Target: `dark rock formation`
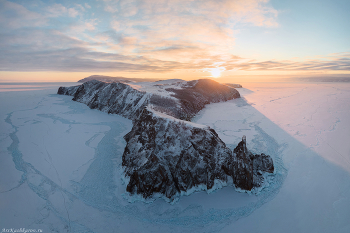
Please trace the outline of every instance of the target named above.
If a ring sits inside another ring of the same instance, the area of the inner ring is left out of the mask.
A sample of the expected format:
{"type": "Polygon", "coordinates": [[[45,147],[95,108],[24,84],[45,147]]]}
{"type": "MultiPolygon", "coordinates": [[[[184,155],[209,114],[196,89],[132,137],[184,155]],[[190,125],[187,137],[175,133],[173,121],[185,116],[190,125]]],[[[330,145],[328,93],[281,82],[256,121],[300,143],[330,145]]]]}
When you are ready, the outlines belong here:
{"type": "MultiPolygon", "coordinates": [[[[132,194],[140,194],[146,199],[156,194],[163,195],[171,201],[182,193],[186,193],[201,189],[212,190],[217,188],[215,184],[219,183],[222,187],[232,181],[235,187],[244,190],[251,190],[256,187],[260,187],[264,182],[264,173],[273,173],[274,168],[272,159],[267,155],[255,155],[247,150],[245,136],[232,152],[219,137],[215,131],[207,126],[196,124],[184,120],[189,120],[208,103],[226,101],[235,98],[240,98],[239,94],[235,89],[211,80],[203,79],[189,82],[179,81],[170,88],[164,88],[172,97],[167,97],[148,92],[140,91],[125,83],[105,83],[98,81],[90,81],[74,87],[60,87],[57,94],[72,95],[74,100],[87,104],[91,108],[98,109],[105,112],[118,114],[133,120],[133,129],[124,137],[127,143],[124,151],[122,164],[126,175],[129,179],[127,186],[127,191],[132,194]]],[[[163,88],[168,85],[154,83],[156,87],[163,88]]]]}
{"type": "Polygon", "coordinates": [[[167,118],[161,117],[155,112],[149,109],[145,109],[140,116],[140,118],[134,125],[132,129],[125,137],[127,144],[123,156],[123,165],[125,169],[125,174],[130,178],[127,188],[127,192],[140,194],[145,198],[151,197],[156,193],[162,194],[171,200],[180,195],[181,193],[200,186],[206,190],[215,189],[214,184],[218,182],[225,186],[228,181],[228,177],[232,177],[233,183],[236,187],[245,190],[250,190],[255,187],[260,187],[264,181],[263,172],[273,173],[274,169],[272,160],[269,156],[263,155],[254,155],[247,150],[245,137],[233,151],[226,147],[225,143],[219,138],[216,132],[208,127],[172,118],[167,118]]]}
{"type": "Polygon", "coordinates": [[[72,87],[60,87],[57,94],[62,94],[69,95],[73,96],[73,100],[79,102],[84,103],[92,109],[98,109],[105,112],[109,113],[118,114],[123,116],[129,119],[134,119],[138,117],[140,111],[148,104],[150,96],[144,92],[139,91],[133,88],[126,84],[117,82],[111,83],[106,83],[94,80],[86,82],[81,85],[72,87]]]}
{"type": "Polygon", "coordinates": [[[247,149],[246,144],[246,139],[244,135],[242,140],[234,150],[232,154],[226,159],[222,167],[225,173],[233,178],[233,182],[235,186],[244,190],[251,190],[255,187],[260,187],[263,181],[263,173],[274,173],[274,167],[272,159],[270,156],[263,154],[258,155],[252,153],[247,149]]]}
{"type": "Polygon", "coordinates": [[[117,82],[111,83],[106,83],[95,80],[86,82],[79,86],[69,87],[60,87],[57,94],[72,95],[74,101],[84,103],[93,109],[98,109],[104,112],[118,114],[130,119],[136,119],[141,111],[146,106],[150,104],[156,110],[179,119],[189,120],[209,103],[225,101],[240,97],[239,92],[233,88],[231,88],[208,79],[202,79],[191,82],[182,81],[180,86],[176,88],[169,88],[165,90],[170,92],[174,98],[168,98],[156,94],[148,93],[137,90],[126,84],[117,82]]]}
{"type": "Polygon", "coordinates": [[[124,137],[127,143],[123,156],[123,165],[125,169],[126,176],[131,177],[127,189],[128,192],[141,194],[146,198],[151,196],[155,193],[159,193],[164,194],[168,199],[178,195],[181,191],[185,192],[195,186],[203,185],[208,189],[212,189],[215,179],[227,182],[227,178],[223,170],[221,169],[222,163],[226,157],[230,156],[231,152],[225,145],[217,135],[215,131],[207,127],[171,118],[161,117],[152,111],[145,109],[138,120],[133,126],[132,130],[124,137]]]}
{"type": "Polygon", "coordinates": [[[233,88],[232,88],[209,79],[199,79],[201,80],[192,81],[187,83],[187,86],[181,89],[169,88],[165,90],[175,93],[173,96],[179,100],[181,105],[181,114],[176,116],[177,118],[185,120],[189,120],[193,117],[202,109],[208,104],[217,102],[230,100],[235,98],[239,98],[240,96],[239,92],[233,88]]]}
{"type": "Polygon", "coordinates": [[[68,95],[72,96],[76,93],[77,89],[81,86],[79,85],[80,86],[64,87],[59,87],[57,94],[64,95],[68,95]]]}

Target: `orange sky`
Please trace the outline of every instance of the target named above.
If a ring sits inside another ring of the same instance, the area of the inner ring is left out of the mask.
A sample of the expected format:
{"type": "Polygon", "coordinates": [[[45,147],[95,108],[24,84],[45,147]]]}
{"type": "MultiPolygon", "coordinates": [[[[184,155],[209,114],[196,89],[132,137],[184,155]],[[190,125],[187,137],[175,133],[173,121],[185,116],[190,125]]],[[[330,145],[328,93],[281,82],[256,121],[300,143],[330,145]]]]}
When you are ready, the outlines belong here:
{"type": "Polygon", "coordinates": [[[92,75],[102,75],[115,77],[138,78],[149,78],[162,80],[165,79],[179,79],[190,80],[204,78],[210,78],[222,82],[242,83],[249,82],[263,82],[286,81],[294,79],[292,78],[305,77],[346,77],[350,78],[350,73],[346,74],[343,72],[325,72],[321,73],[309,72],[266,72],[262,71],[258,72],[230,72],[226,71],[222,72],[219,77],[214,77],[210,71],[183,71],[159,73],[145,72],[97,72],[99,73],[91,72],[18,72],[0,72],[0,82],[70,82],[74,82],[92,75]]]}
{"type": "Polygon", "coordinates": [[[204,0],[200,1],[178,0],[137,1],[123,0],[86,1],[74,0],[41,1],[38,5],[36,1],[0,0],[0,82],[40,82],[75,81],[92,75],[123,76],[129,78],[153,78],[166,79],[170,78],[195,79],[215,76],[227,80],[260,75],[265,81],[281,76],[318,76],[339,74],[350,75],[350,27],[349,0],[295,0],[291,1],[277,0],[204,0]]]}

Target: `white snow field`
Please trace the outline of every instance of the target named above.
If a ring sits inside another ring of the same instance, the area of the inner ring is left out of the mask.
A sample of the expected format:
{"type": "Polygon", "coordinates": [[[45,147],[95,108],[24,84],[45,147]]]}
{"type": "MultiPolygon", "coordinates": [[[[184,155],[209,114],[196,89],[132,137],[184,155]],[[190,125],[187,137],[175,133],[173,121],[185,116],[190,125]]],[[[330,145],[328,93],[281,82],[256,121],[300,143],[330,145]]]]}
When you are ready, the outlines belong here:
{"type": "MultiPolygon", "coordinates": [[[[193,121],[214,128],[224,142],[231,148],[235,147],[243,135],[247,136],[248,149],[255,153],[266,153],[273,157],[276,171],[271,183],[257,195],[237,192],[231,187],[226,187],[209,194],[204,191],[181,197],[175,204],[170,204],[161,199],[148,203],[136,200],[130,204],[127,200],[121,172],[122,155],[125,146],[124,135],[131,130],[132,122],[120,116],[89,109],[86,105],[72,101],[72,97],[56,95],[58,86],[48,85],[0,87],[0,229],[40,229],[45,232],[273,232],[350,232],[350,83],[246,83],[239,91],[243,98],[209,105],[199,113],[193,121]]],[[[69,83],[62,86],[72,86],[76,83],[69,83]]]]}

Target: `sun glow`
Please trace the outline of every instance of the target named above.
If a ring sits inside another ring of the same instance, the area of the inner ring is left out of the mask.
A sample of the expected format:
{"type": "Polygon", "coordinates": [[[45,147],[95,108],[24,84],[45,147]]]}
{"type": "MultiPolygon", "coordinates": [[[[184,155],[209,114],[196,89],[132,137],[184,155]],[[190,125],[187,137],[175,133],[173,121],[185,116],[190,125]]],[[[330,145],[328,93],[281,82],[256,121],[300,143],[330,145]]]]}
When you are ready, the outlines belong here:
{"type": "Polygon", "coordinates": [[[211,75],[213,78],[217,78],[221,77],[222,68],[213,68],[211,69],[210,70],[211,75]]]}

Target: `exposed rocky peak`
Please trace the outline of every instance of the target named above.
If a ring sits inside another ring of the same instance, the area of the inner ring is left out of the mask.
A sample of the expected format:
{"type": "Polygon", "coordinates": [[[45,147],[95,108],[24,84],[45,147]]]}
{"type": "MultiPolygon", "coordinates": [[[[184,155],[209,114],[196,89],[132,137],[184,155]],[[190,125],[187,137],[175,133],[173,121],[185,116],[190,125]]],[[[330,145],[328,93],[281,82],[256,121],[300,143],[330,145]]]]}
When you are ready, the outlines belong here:
{"type": "Polygon", "coordinates": [[[126,176],[130,178],[126,190],[132,194],[139,194],[146,198],[152,197],[155,194],[160,194],[171,200],[186,192],[198,190],[210,190],[218,188],[215,184],[220,183],[219,187],[228,185],[228,181],[232,180],[234,186],[243,190],[251,190],[256,187],[260,187],[264,182],[264,172],[273,173],[273,163],[270,157],[265,155],[255,155],[247,150],[245,135],[235,149],[231,151],[219,137],[215,131],[211,128],[172,118],[162,118],[153,110],[148,108],[143,111],[140,116],[140,120],[135,123],[132,129],[125,137],[127,144],[123,156],[123,164],[126,176]]]}
{"type": "Polygon", "coordinates": [[[123,164],[126,174],[130,179],[127,189],[128,192],[141,194],[145,198],[150,197],[155,193],[160,193],[171,199],[188,190],[199,185],[203,185],[209,190],[213,187],[215,179],[226,182],[227,178],[224,172],[221,168],[224,159],[229,156],[231,152],[213,130],[208,127],[191,123],[173,118],[160,117],[154,110],[148,108],[143,110],[139,120],[134,125],[132,129],[125,137],[127,144],[123,156],[123,164]]]}
{"type": "Polygon", "coordinates": [[[197,190],[212,190],[232,183],[233,186],[242,190],[251,190],[256,187],[261,187],[264,183],[265,173],[274,173],[273,160],[267,155],[254,155],[247,149],[245,136],[232,152],[219,137],[215,130],[207,126],[196,124],[188,121],[207,104],[215,102],[225,101],[240,97],[239,93],[233,88],[223,85],[211,80],[202,79],[188,82],[181,80],[164,80],[155,84],[147,83],[145,88],[138,86],[115,82],[110,84],[94,80],[86,82],[79,86],[71,87],[60,87],[57,94],[73,95],[73,100],[87,104],[90,108],[97,109],[105,112],[118,114],[133,120],[133,129],[124,137],[127,143],[124,151],[122,164],[125,172],[125,176],[128,180],[127,191],[132,194],[141,194],[145,199],[159,195],[165,197],[169,200],[173,200],[183,193],[190,193],[197,190]]]}
{"type": "Polygon", "coordinates": [[[74,96],[74,94],[75,94],[77,90],[81,85],[77,85],[79,86],[63,87],[59,87],[57,94],[64,95],[74,96]]]}
{"type": "Polygon", "coordinates": [[[209,79],[201,79],[199,80],[191,81],[187,83],[185,87],[181,89],[169,88],[165,90],[175,93],[172,95],[177,99],[178,99],[181,105],[182,110],[181,115],[177,116],[180,119],[189,120],[193,117],[202,109],[208,104],[217,102],[230,100],[235,98],[239,98],[240,96],[239,92],[235,89],[221,84],[209,79]]]}
{"type": "Polygon", "coordinates": [[[143,109],[148,103],[151,96],[145,92],[137,90],[126,84],[118,82],[108,83],[100,82],[102,81],[93,80],[84,83],[80,86],[72,87],[64,88],[66,87],[59,87],[58,94],[72,95],[74,101],[80,102],[85,104],[93,109],[98,109],[105,112],[114,114],[118,114],[123,116],[129,119],[135,119],[139,115],[139,111],[143,109]]]}
{"type": "MultiPolygon", "coordinates": [[[[132,85],[118,82],[106,83],[100,81],[94,80],[86,82],[79,86],[69,87],[60,87],[57,94],[72,95],[74,101],[84,103],[93,109],[97,109],[109,113],[119,114],[129,119],[134,119],[138,117],[140,111],[148,105],[152,105],[157,111],[162,112],[179,119],[189,120],[209,103],[224,101],[240,97],[239,92],[233,88],[231,88],[208,79],[201,79],[187,82],[185,81],[174,80],[174,82],[167,82],[161,81],[157,84],[152,85],[166,85],[166,87],[172,86],[172,88],[165,89],[173,99],[154,92],[141,91],[132,87],[132,85]]],[[[163,91],[164,87],[158,87],[163,91]]]]}
{"type": "Polygon", "coordinates": [[[243,136],[241,141],[233,151],[232,155],[226,159],[222,168],[225,172],[227,174],[232,177],[234,183],[236,187],[245,190],[251,190],[256,187],[260,187],[264,180],[263,174],[267,172],[268,173],[274,173],[274,167],[273,162],[271,157],[262,153],[261,155],[251,153],[247,148],[246,142],[246,138],[247,137],[243,136]]]}

